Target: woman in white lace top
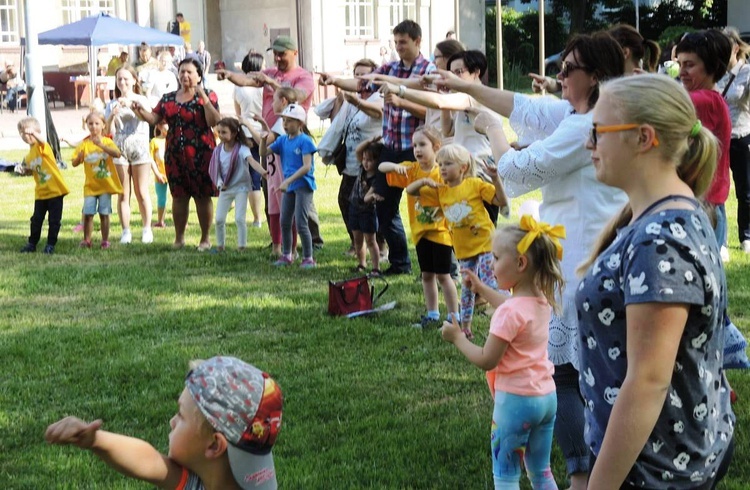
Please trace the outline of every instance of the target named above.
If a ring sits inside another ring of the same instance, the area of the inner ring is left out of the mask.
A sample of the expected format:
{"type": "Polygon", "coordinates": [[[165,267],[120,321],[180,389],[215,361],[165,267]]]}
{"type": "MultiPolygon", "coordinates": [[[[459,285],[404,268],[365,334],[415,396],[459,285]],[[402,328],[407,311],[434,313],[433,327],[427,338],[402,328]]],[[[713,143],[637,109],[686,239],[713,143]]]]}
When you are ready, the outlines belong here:
{"type": "Polygon", "coordinates": [[[590,252],[594,240],[605,224],[626,203],[626,196],[620,191],[597,182],[590,153],[585,147],[592,124],[591,111],[597,100],[599,83],[607,79],[622,76],[624,69],[624,58],[620,45],[607,33],[598,33],[593,35],[578,35],[569,42],[563,54],[563,66],[558,78],[562,86],[562,99],[528,96],[475,84],[468,84],[444,72],[445,79],[437,84],[469,94],[486,107],[510,119],[511,126],[518,136],[518,143],[511,147],[506,139],[500,119],[488,112],[481,112],[474,121],[476,129],[487,134],[493,147],[493,155],[509,197],[516,197],[541,188],[543,201],[540,208],[540,217],[544,222],[564,224],[567,235],[562,266],[566,284],[561,303],[563,307],[562,315],[552,315],[548,348],[550,360],[554,363],[558,402],[555,436],[565,456],[573,490],[586,488],[589,453],[583,438],[584,408],[578,385],[578,351],[577,319],[574,297],[577,284],[576,267],[590,252]]]}

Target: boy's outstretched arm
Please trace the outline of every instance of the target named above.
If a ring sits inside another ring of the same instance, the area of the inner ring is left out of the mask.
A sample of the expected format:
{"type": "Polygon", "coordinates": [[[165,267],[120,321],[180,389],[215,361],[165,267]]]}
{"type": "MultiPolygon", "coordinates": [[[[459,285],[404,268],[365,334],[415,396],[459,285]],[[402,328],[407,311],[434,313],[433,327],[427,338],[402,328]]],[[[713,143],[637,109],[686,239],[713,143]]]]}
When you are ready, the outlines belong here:
{"type": "Polygon", "coordinates": [[[182,467],[157,451],[153,446],[142,440],[122,435],[99,430],[102,425],[102,420],[87,423],[75,417],[67,417],[47,427],[45,434],[45,439],[48,443],[64,445],[72,444],[84,449],[89,449],[110,466],[126,476],[146,481],[161,488],[170,489],[176,488],[182,475],[182,467]]]}

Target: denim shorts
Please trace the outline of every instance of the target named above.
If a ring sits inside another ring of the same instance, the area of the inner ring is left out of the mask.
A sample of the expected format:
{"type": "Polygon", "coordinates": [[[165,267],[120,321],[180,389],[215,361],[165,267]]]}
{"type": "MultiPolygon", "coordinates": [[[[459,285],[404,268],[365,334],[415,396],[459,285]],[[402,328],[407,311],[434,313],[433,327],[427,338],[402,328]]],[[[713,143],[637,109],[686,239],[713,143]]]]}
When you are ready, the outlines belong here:
{"type": "Polygon", "coordinates": [[[88,196],[84,197],[83,214],[88,216],[92,216],[96,214],[105,215],[109,215],[112,213],[111,200],[111,194],[105,194],[107,193],[96,196],[88,196]]]}

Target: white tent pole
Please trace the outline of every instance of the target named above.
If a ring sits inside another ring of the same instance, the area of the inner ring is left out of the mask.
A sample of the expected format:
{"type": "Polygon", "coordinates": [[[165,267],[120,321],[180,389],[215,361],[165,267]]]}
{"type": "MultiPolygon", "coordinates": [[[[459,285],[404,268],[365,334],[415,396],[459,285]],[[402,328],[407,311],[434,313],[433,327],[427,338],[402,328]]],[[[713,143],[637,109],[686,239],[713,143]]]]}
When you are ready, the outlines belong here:
{"type": "Polygon", "coordinates": [[[502,89],[504,88],[503,77],[503,57],[502,34],[502,19],[501,2],[498,0],[496,4],[497,13],[496,18],[496,62],[497,80],[498,88],[502,89]]]}
{"type": "Polygon", "coordinates": [[[539,71],[538,73],[543,76],[546,76],[545,70],[544,61],[546,57],[545,52],[545,10],[544,0],[540,0],[539,3],[539,71]]]}
{"type": "Polygon", "coordinates": [[[25,8],[26,48],[25,74],[27,89],[27,101],[28,111],[30,115],[39,121],[41,128],[41,134],[46,138],[46,114],[44,104],[44,93],[43,72],[39,54],[38,36],[39,32],[36,14],[40,11],[33,11],[30,5],[31,2],[24,2],[25,8]]]}
{"type": "Polygon", "coordinates": [[[96,83],[97,71],[97,62],[96,51],[97,47],[90,45],[88,48],[89,68],[90,74],[89,79],[90,83],[89,92],[89,108],[92,109],[94,108],[94,100],[97,95],[97,87],[96,83]]]}

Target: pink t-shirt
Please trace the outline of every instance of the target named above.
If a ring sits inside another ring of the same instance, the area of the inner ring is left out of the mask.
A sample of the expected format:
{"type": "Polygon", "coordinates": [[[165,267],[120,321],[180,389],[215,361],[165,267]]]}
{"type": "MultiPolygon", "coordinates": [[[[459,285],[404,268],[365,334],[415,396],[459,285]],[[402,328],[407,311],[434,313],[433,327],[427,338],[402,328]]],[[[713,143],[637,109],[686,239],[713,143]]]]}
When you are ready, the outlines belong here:
{"type": "Polygon", "coordinates": [[[512,297],[498,307],[492,317],[490,325],[490,334],[495,335],[509,344],[505,353],[495,369],[487,372],[487,379],[494,399],[494,391],[498,390],[522,396],[543,396],[556,390],[552,376],[554,368],[547,355],[548,333],[551,309],[545,298],[531,297],[512,297]]]}
{"type": "MultiPolygon", "coordinates": [[[[263,70],[264,74],[280,83],[281,86],[288,86],[303,91],[308,94],[307,98],[300,104],[307,112],[311,105],[314,86],[313,77],[311,73],[303,68],[298,66],[286,72],[283,72],[274,67],[269,69],[263,70]]],[[[279,117],[274,112],[272,106],[274,90],[270,85],[263,86],[263,100],[262,115],[264,119],[271,128],[279,117]]]]}
{"type": "Polygon", "coordinates": [[[697,89],[689,93],[695,107],[697,115],[703,126],[711,131],[719,141],[719,152],[716,171],[712,183],[704,197],[707,202],[717,205],[725,203],[728,197],[730,186],[730,175],[729,150],[732,126],[730,113],[726,102],[719,92],[709,89],[697,89]]]}

